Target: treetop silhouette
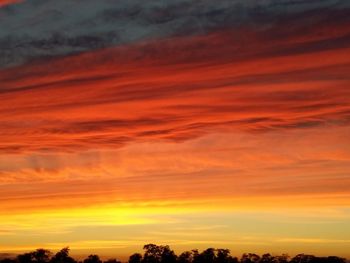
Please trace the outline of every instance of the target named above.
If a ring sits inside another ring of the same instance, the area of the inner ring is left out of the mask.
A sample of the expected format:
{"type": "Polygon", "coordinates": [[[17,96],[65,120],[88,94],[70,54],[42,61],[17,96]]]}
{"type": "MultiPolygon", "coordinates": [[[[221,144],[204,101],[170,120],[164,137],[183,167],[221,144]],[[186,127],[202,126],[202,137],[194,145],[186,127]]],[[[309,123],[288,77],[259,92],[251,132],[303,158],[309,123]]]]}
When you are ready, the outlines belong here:
{"type": "MultiPolygon", "coordinates": [[[[129,258],[128,263],[345,263],[346,259],[337,256],[319,257],[313,255],[299,254],[292,258],[285,254],[275,256],[268,253],[261,256],[253,253],[244,253],[240,259],[232,256],[230,250],[221,248],[208,248],[200,252],[196,249],[195,250],[182,252],[178,257],[170,247],[166,245],[147,244],[143,246],[144,254],[136,253],[132,254],[129,258]]],[[[0,263],[122,263],[116,259],[109,259],[103,262],[98,255],[90,255],[82,261],[78,261],[69,256],[69,247],[63,248],[55,254],[46,249],[40,248],[34,251],[18,255],[16,258],[7,258],[0,260],[0,263]]]]}

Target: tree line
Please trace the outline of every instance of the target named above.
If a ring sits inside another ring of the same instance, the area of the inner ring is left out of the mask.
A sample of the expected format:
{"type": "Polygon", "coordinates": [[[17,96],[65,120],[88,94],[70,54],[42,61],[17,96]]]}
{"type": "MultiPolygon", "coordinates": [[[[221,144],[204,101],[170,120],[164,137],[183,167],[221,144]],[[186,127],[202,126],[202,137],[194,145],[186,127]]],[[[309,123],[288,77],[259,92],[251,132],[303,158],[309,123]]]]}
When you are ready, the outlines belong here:
{"type": "MultiPolygon", "coordinates": [[[[160,246],[153,244],[148,244],[143,247],[145,254],[135,253],[129,257],[128,263],[345,263],[346,259],[335,256],[323,257],[318,257],[313,255],[299,254],[294,257],[290,257],[285,254],[274,256],[268,253],[260,256],[253,253],[245,253],[239,258],[232,256],[229,249],[219,249],[209,248],[200,252],[196,249],[190,251],[186,251],[178,255],[168,246],[160,246]]],[[[77,261],[69,255],[69,248],[65,247],[55,254],[54,254],[49,250],[40,248],[34,251],[18,255],[16,258],[7,258],[0,260],[0,263],[121,263],[118,259],[111,259],[102,261],[98,255],[90,255],[82,261],[77,261]]]]}

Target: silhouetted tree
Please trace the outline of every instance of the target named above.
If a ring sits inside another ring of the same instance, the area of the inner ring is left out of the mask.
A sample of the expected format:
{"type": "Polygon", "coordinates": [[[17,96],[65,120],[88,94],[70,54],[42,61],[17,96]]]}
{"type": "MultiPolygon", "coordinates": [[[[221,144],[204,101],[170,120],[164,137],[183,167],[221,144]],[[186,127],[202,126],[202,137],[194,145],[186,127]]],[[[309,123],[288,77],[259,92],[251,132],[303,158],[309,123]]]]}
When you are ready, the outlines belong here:
{"type": "MultiPolygon", "coordinates": [[[[294,257],[290,260],[288,255],[284,254],[277,256],[273,256],[268,253],[264,254],[260,257],[259,255],[252,253],[244,253],[239,261],[236,257],[231,257],[229,249],[221,249],[209,248],[199,253],[197,249],[190,251],[186,251],[177,256],[169,246],[160,246],[153,244],[146,244],[144,247],[144,255],[137,253],[130,255],[128,263],[239,263],[237,262],[244,263],[346,263],[346,259],[334,256],[322,257],[317,257],[313,255],[299,254],[294,257]]],[[[69,256],[69,247],[64,247],[53,256],[52,253],[48,250],[41,248],[31,252],[18,255],[15,259],[11,259],[7,258],[0,260],[0,263],[77,263],[73,258],[69,256]]],[[[102,263],[98,255],[90,255],[80,263],[102,263]]],[[[122,263],[116,259],[110,259],[103,262],[104,263],[122,263]]]]}
{"type": "Polygon", "coordinates": [[[141,263],[142,259],[142,255],[138,253],[135,253],[129,257],[129,261],[127,262],[132,263],[141,263]]]}
{"type": "Polygon", "coordinates": [[[58,252],[51,258],[51,263],[76,263],[76,262],[73,258],[69,256],[69,247],[64,247],[66,248],[63,248],[58,252]]]}
{"type": "Polygon", "coordinates": [[[116,259],[109,259],[105,261],[103,262],[105,263],[122,263],[116,259]]]}
{"type": "Polygon", "coordinates": [[[276,258],[271,255],[272,254],[266,253],[268,254],[263,254],[261,258],[260,259],[259,263],[274,263],[276,262],[276,258]]]}
{"type": "Polygon", "coordinates": [[[144,255],[142,261],[142,263],[159,263],[161,259],[161,251],[159,247],[157,245],[153,244],[147,244],[142,248],[145,250],[144,255]]]}
{"type": "Polygon", "coordinates": [[[278,263],[285,263],[289,262],[289,255],[285,254],[281,254],[283,255],[277,256],[275,257],[275,261],[278,263]]]}
{"type": "Polygon", "coordinates": [[[21,254],[17,256],[17,259],[19,263],[31,263],[33,262],[33,258],[32,253],[23,253],[25,254],[21,254]]]}
{"type": "Polygon", "coordinates": [[[238,259],[230,255],[230,250],[228,249],[217,249],[216,252],[217,252],[215,262],[218,263],[238,263],[238,259]]]}
{"type": "Polygon", "coordinates": [[[338,257],[333,256],[329,257],[317,257],[313,255],[308,255],[300,254],[296,256],[289,262],[291,262],[295,263],[296,262],[300,262],[305,263],[303,262],[312,263],[345,263],[346,261],[345,259],[338,257]]]}
{"type": "Polygon", "coordinates": [[[257,254],[251,253],[245,253],[242,255],[241,262],[242,263],[255,263],[259,262],[260,258],[257,254]]]}
{"type": "Polygon", "coordinates": [[[180,263],[192,263],[193,259],[193,253],[189,251],[186,251],[182,253],[177,257],[177,262],[180,263]]]}
{"type": "Polygon", "coordinates": [[[145,252],[142,261],[142,263],[176,263],[176,256],[174,252],[168,247],[170,246],[158,246],[154,244],[148,244],[144,246],[144,248],[145,252]]]}
{"type": "Polygon", "coordinates": [[[314,261],[315,256],[311,255],[299,254],[297,255],[293,258],[292,258],[290,262],[293,263],[308,263],[312,261],[313,259],[314,261]]]}
{"type": "Polygon", "coordinates": [[[49,250],[44,249],[40,248],[32,252],[21,254],[17,256],[17,261],[20,263],[48,263],[52,254],[49,250]]]}
{"type": "Polygon", "coordinates": [[[102,262],[99,257],[98,255],[89,255],[88,258],[84,259],[83,263],[102,263],[102,262]]]}
{"type": "Polygon", "coordinates": [[[345,258],[341,258],[336,256],[331,256],[327,257],[327,263],[346,263],[346,259],[345,258]]]}
{"type": "Polygon", "coordinates": [[[199,251],[197,249],[193,249],[195,250],[192,250],[192,262],[195,263],[200,263],[201,261],[201,259],[199,251]]]}
{"type": "Polygon", "coordinates": [[[161,246],[161,263],[176,263],[177,256],[175,254],[173,250],[171,250],[169,246],[161,246]]]}
{"type": "Polygon", "coordinates": [[[215,251],[215,249],[213,248],[209,248],[205,250],[200,254],[200,256],[201,262],[204,263],[214,263],[216,258],[215,251]]]}
{"type": "Polygon", "coordinates": [[[48,250],[41,248],[39,249],[38,249],[33,252],[32,251],[32,255],[34,262],[39,263],[46,263],[50,261],[50,258],[52,254],[52,252],[48,250]]]}

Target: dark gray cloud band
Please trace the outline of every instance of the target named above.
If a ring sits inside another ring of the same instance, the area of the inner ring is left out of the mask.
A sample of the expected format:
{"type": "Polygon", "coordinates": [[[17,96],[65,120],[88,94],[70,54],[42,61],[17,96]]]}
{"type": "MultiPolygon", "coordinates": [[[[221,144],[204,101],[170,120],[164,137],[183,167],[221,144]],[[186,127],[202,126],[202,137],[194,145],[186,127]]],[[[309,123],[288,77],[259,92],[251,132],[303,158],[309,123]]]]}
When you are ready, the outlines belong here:
{"type": "MultiPolygon", "coordinates": [[[[329,0],[317,1],[303,0],[299,1],[283,0],[267,0],[263,1],[253,0],[220,0],[216,1],[206,0],[182,0],[170,1],[152,0],[148,1],[130,0],[115,1],[111,0],[62,0],[58,1],[50,0],[28,0],[21,3],[6,6],[0,9],[0,67],[7,67],[17,65],[33,59],[72,54],[112,46],[177,35],[183,35],[202,34],[215,29],[235,27],[252,27],[264,29],[274,24],[278,24],[284,17],[294,17],[298,19],[299,14],[309,14],[309,21],[304,21],[311,26],[316,25],[318,21],[323,20],[334,21],[346,19],[350,5],[350,1],[329,0]]],[[[277,35],[283,33],[276,31],[277,35]]]]}

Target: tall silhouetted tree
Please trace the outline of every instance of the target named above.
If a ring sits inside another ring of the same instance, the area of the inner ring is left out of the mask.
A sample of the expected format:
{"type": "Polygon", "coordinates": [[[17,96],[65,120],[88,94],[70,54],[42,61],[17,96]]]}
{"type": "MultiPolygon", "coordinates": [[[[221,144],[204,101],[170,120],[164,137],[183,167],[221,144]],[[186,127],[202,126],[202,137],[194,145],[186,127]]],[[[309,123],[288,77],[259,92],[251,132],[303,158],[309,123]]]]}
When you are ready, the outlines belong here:
{"type": "Polygon", "coordinates": [[[98,255],[89,255],[88,258],[84,259],[83,263],[102,263],[102,262],[99,257],[98,255]]]}
{"type": "Polygon", "coordinates": [[[144,248],[145,252],[142,261],[142,263],[176,263],[176,256],[174,252],[168,247],[170,246],[158,246],[154,244],[148,244],[144,246],[144,248]]]}
{"type": "Polygon", "coordinates": [[[209,248],[205,250],[200,254],[201,262],[204,263],[214,263],[216,258],[215,251],[215,249],[213,248],[209,248]]]}
{"type": "Polygon", "coordinates": [[[129,261],[127,262],[132,263],[141,263],[142,259],[142,255],[138,253],[135,253],[129,257],[129,261]]]}
{"type": "Polygon", "coordinates": [[[161,251],[159,247],[157,245],[153,244],[147,244],[142,248],[145,250],[143,258],[142,263],[159,263],[161,259],[161,251]]]}
{"type": "Polygon", "coordinates": [[[171,250],[169,246],[161,246],[161,263],[176,263],[177,256],[175,254],[173,250],[171,250]]]}
{"type": "Polygon", "coordinates": [[[55,254],[51,259],[51,263],[76,263],[76,262],[73,258],[69,256],[69,247],[65,247],[55,254]]]}
{"type": "Polygon", "coordinates": [[[52,254],[52,252],[48,250],[40,248],[33,252],[32,253],[33,258],[36,263],[46,263],[50,261],[50,258],[52,254]]]}

